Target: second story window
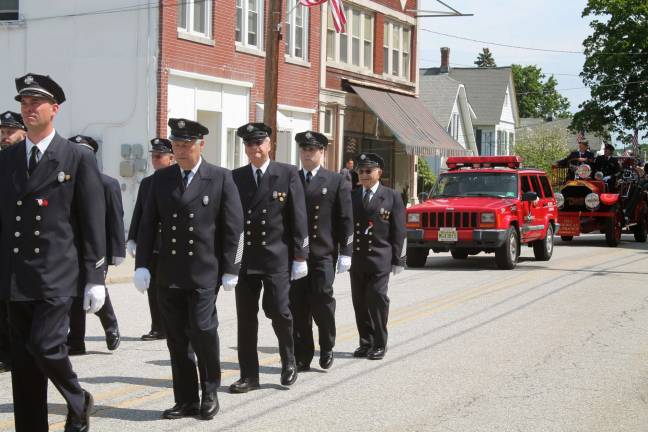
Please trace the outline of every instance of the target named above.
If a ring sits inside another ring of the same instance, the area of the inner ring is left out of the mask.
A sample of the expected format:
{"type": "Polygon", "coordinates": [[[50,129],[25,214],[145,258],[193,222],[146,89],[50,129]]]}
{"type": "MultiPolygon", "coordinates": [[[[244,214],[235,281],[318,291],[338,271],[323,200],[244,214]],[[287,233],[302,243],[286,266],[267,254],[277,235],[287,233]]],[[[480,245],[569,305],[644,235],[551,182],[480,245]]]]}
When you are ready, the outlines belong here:
{"type": "Polygon", "coordinates": [[[308,8],[299,3],[295,6],[296,0],[287,0],[287,9],[290,13],[286,18],[286,55],[291,57],[300,59],[304,61],[308,61],[308,33],[309,13],[308,8]]]}
{"type": "Polygon", "coordinates": [[[178,4],[178,28],[189,33],[195,33],[207,37],[211,37],[211,1],[207,0],[186,0],[178,4]]]}
{"type": "Polygon", "coordinates": [[[264,3],[263,0],[236,0],[236,23],[235,38],[236,42],[242,45],[256,49],[263,50],[264,3]]]}
{"type": "Polygon", "coordinates": [[[332,63],[337,63],[343,65],[347,65],[364,70],[373,71],[374,18],[372,13],[347,6],[345,9],[345,13],[348,18],[345,33],[336,34],[331,14],[328,15],[327,36],[327,60],[332,63]]]}
{"type": "Polygon", "coordinates": [[[385,21],[384,26],[384,41],[383,45],[384,73],[393,76],[409,79],[410,71],[410,63],[411,59],[410,55],[411,45],[411,30],[409,26],[405,26],[393,22],[385,21]]]}
{"type": "Polygon", "coordinates": [[[19,18],[19,0],[0,0],[0,21],[17,21],[19,18]]]}

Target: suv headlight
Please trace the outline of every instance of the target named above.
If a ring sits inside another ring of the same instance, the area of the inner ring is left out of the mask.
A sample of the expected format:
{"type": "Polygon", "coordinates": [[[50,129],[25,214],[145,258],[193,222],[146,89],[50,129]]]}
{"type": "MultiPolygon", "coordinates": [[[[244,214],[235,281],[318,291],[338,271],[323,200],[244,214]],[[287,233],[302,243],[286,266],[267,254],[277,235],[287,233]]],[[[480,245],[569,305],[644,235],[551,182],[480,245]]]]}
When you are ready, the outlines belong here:
{"type": "Polygon", "coordinates": [[[419,213],[408,213],[407,218],[407,223],[416,224],[420,224],[421,214],[419,213]]]}
{"type": "Polygon", "coordinates": [[[481,220],[480,218],[481,224],[494,224],[495,222],[495,213],[481,213],[481,220]]]}
{"type": "Polygon", "coordinates": [[[565,203],[565,199],[563,194],[561,193],[555,193],[554,195],[556,202],[556,204],[558,208],[562,208],[563,207],[565,203]]]}
{"type": "Polygon", "coordinates": [[[600,199],[598,194],[594,193],[589,193],[585,198],[585,204],[588,209],[593,209],[597,208],[600,204],[600,199]]]}

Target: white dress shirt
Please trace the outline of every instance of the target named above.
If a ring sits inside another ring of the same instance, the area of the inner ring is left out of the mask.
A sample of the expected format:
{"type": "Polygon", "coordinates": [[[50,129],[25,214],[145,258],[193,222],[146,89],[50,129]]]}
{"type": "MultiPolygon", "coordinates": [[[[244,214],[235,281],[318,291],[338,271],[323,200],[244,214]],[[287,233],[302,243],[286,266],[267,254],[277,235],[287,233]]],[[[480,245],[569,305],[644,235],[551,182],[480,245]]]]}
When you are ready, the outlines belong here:
{"type": "MultiPolygon", "coordinates": [[[[369,189],[372,191],[372,192],[370,196],[369,197],[369,201],[373,198],[379,188],[380,182],[376,182],[376,184],[369,189]]],[[[364,186],[363,189],[363,199],[365,195],[367,190],[364,186]]]]}
{"type": "MultiPolygon", "coordinates": [[[[310,171],[311,172],[311,179],[315,177],[321,166],[319,164],[317,167],[310,171]]],[[[305,179],[307,178],[307,174],[309,171],[304,168],[302,168],[302,171],[305,179]]]]}
{"type": "Polygon", "coordinates": [[[29,161],[31,154],[32,149],[35,145],[39,149],[40,153],[37,158],[38,163],[42,157],[49,146],[57,131],[52,130],[52,132],[42,140],[38,143],[34,143],[26,136],[26,157],[28,167],[29,165],[29,161]]]}
{"type": "MultiPolygon", "coordinates": [[[[188,187],[198,170],[202,162],[202,157],[200,157],[199,160],[196,165],[192,168],[190,173],[188,175],[187,183],[187,187],[188,187]]],[[[179,168],[181,172],[181,175],[184,179],[184,170],[178,165],[179,168]]]]}
{"type": "Polygon", "coordinates": [[[268,159],[262,166],[257,168],[254,164],[250,163],[251,168],[253,177],[256,183],[256,173],[257,169],[261,169],[262,173],[262,175],[265,175],[265,173],[269,165],[270,161],[270,159],[268,159]]]}

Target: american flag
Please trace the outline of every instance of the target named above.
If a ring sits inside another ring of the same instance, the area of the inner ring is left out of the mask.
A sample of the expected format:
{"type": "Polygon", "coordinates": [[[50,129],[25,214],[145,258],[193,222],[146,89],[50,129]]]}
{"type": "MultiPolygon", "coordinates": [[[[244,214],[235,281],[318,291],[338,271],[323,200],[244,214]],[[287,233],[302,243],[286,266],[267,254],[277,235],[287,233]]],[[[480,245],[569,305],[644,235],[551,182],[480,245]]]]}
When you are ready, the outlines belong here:
{"type": "MultiPolygon", "coordinates": [[[[333,20],[333,24],[337,33],[341,33],[345,32],[346,18],[341,0],[330,0],[330,6],[332,16],[333,20]]],[[[325,3],[329,0],[299,0],[299,3],[307,7],[316,6],[325,3]]]]}
{"type": "Polygon", "coordinates": [[[632,138],[632,152],[633,156],[637,157],[639,154],[638,132],[638,129],[634,129],[634,132],[632,138]]]}

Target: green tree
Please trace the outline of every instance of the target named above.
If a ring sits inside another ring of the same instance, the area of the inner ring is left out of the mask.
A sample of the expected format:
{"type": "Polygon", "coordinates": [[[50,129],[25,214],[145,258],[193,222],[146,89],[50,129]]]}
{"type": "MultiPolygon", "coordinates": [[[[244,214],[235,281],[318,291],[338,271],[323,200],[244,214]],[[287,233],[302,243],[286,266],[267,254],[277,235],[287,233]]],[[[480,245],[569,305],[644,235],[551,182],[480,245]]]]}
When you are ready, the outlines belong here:
{"type": "Polygon", "coordinates": [[[429,166],[426,159],[422,157],[418,157],[418,193],[423,192],[429,192],[434,184],[436,180],[435,176],[429,166]]]}
{"type": "Polygon", "coordinates": [[[538,168],[546,171],[549,176],[551,176],[551,167],[556,161],[565,157],[568,153],[568,148],[569,132],[563,127],[545,125],[541,125],[536,127],[521,131],[516,136],[516,142],[513,150],[514,154],[522,157],[524,166],[538,168]]]}
{"type": "Polygon", "coordinates": [[[477,60],[473,63],[481,68],[486,67],[495,67],[497,66],[495,61],[489,48],[483,48],[482,52],[478,54],[477,60]]]}
{"type": "Polygon", "coordinates": [[[584,40],[583,45],[586,58],[581,76],[585,85],[590,88],[591,98],[579,106],[580,110],[574,117],[571,127],[574,130],[584,130],[608,134],[609,130],[619,132],[623,138],[628,138],[628,131],[636,128],[640,130],[645,129],[648,124],[648,94],[645,90],[648,77],[648,3],[644,0],[589,0],[581,16],[593,18],[590,25],[594,32],[584,40]]]}
{"type": "Polygon", "coordinates": [[[520,118],[537,117],[546,118],[550,116],[561,118],[567,118],[571,116],[569,109],[570,105],[568,99],[560,94],[556,89],[557,83],[556,79],[552,76],[545,80],[546,76],[539,67],[534,65],[524,66],[513,64],[512,70],[520,118]]]}

